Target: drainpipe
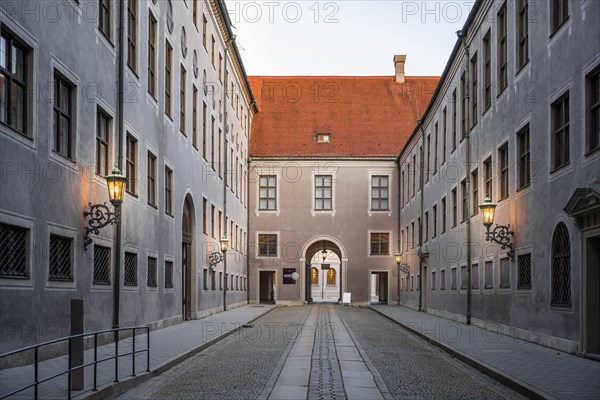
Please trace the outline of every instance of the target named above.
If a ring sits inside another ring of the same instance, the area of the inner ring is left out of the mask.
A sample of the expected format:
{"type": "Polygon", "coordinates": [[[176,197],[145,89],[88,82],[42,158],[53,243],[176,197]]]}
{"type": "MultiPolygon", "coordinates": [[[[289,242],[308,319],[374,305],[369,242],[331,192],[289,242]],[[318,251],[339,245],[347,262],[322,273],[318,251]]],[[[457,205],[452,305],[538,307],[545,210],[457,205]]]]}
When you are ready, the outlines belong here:
{"type": "Polygon", "coordinates": [[[466,32],[461,30],[457,32],[458,39],[461,39],[465,53],[465,102],[463,106],[465,110],[465,153],[466,158],[465,162],[466,174],[466,206],[467,242],[467,264],[466,268],[467,272],[467,301],[466,324],[470,326],[471,320],[471,304],[472,300],[471,279],[471,223],[470,200],[470,137],[469,117],[470,93],[469,82],[470,74],[469,70],[470,56],[470,49],[466,39],[466,32]]]}
{"type": "Polygon", "coordinates": [[[424,164],[425,134],[423,126],[422,120],[418,120],[418,126],[420,127],[422,138],[421,138],[420,161],[420,190],[419,233],[419,279],[418,283],[419,287],[419,299],[418,310],[422,312],[422,298],[423,289],[422,285],[423,273],[423,263],[422,259],[423,239],[423,219],[424,197],[424,164]]]}
{"type": "MultiPolygon", "coordinates": [[[[123,171],[123,149],[124,127],[124,88],[125,66],[125,56],[124,52],[125,46],[125,33],[124,35],[126,13],[125,8],[125,2],[121,0],[119,8],[118,45],[118,102],[117,106],[118,132],[118,153],[117,164],[120,171],[123,171]]],[[[116,224],[115,253],[115,267],[113,270],[113,329],[119,328],[120,294],[121,249],[123,212],[121,208],[120,222],[116,224]]]]}
{"type": "MultiPolygon", "coordinates": [[[[400,235],[401,229],[401,196],[402,192],[401,169],[401,162],[399,156],[397,160],[398,178],[398,194],[397,199],[398,203],[397,210],[398,215],[397,218],[397,252],[401,253],[402,250],[401,245],[401,239],[400,235]]],[[[398,265],[397,272],[397,304],[400,305],[400,269],[398,265]]]]}
{"type": "MultiPolygon", "coordinates": [[[[228,134],[227,119],[227,103],[226,99],[228,70],[227,67],[227,57],[228,51],[231,45],[235,40],[235,35],[232,35],[227,42],[224,53],[224,86],[222,103],[223,101],[223,116],[224,150],[223,181],[223,216],[225,217],[224,236],[227,237],[227,173],[228,175],[227,166],[227,156],[229,151],[228,147],[227,132],[228,134]]],[[[228,278],[227,271],[227,263],[226,252],[223,258],[225,283],[223,289],[223,311],[227,311],[227,290],[228,284],[232,281],[228,278]]],[[[233,242],[233,231],[230,243],[232,246],[233,242]]]]}

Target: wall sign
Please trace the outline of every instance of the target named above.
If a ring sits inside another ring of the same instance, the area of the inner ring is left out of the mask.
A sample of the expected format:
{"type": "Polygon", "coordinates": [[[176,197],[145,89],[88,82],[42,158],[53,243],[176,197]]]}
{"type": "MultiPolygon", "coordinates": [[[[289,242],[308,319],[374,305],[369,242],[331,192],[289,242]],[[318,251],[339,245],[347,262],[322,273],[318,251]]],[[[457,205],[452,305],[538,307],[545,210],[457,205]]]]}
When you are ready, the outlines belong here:
{"type": "Polygon", "coordinates": [[[283,268],[283,284],[296,284],[296,280],[298,279],[299,275],[296,271],[296,268],[283,268]]]}

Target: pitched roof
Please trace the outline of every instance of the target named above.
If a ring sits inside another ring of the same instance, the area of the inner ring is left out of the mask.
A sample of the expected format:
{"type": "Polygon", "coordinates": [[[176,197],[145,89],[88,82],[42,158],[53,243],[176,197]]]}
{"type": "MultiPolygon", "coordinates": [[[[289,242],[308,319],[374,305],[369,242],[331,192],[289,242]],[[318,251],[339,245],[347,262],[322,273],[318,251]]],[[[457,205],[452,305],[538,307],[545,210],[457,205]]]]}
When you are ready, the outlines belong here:
{"type": "Polygon", "coordinates": [[[439,77],[406,77],[404,83],[396,83],[394,76],[250,76],[249,80],[260,111],[253,117],[249,154],[255,157],[275,156],[308,157],[384,157],[397,156],[426,108],[438,82],[439,77]],[[316,133],[330,133],[330,143],[316,143],[316,133]]]}

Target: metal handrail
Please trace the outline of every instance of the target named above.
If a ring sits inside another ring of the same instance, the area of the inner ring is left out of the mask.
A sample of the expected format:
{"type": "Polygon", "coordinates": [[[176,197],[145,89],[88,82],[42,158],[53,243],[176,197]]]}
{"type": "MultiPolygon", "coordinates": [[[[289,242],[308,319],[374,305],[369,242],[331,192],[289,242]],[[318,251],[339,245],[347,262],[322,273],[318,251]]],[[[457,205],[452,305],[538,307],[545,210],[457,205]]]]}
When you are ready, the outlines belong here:
{"type": "Polygon", "coordinates": [[[118,361],[119,357],[132,356],[132,376],[136,376],[135,365],[135,358],[136,354],[145,352],[147,356],[146,365],[146,372],[150,372],[150,328],[146,326],[133,327],[117,328],[100,331],[78,334],[49,341],[4,353],[0,355],[0,359],[20,353],[33,350],[34,352],[34,382],[30,384],[16,389],[4,395],[0,396],[0,400],[4,399],[28,389],[34,386],[34,399],[38,400],[38,386],[43,383],[51,380],[63,375],[68,374],[68,384],[67,391],[69,400],[71,399],[71,380],[73,371],[85,368],[93,365],[93,391],[97,391],[97,366],[99,363],[115,359],[115,378],[114,382],[118,382],[118,361]],[[68,341],[68,369],[40,380],[39,377],[39,348],[57,343],[68,341]],[[86,337],[94,335],[94,361],[76,366],[71,366],[72,343],[73,339],[86,337]],[[115,355],[98,360],[98,334],[114,333],[115,339],[115,355]],[[120,331],[132,331],[132,351],[130,352],[119,354],[118,348],[120,331]],[[136,350],[135,344],[136,330],[145,330],[147,340],[146,349],[136,350]]]}

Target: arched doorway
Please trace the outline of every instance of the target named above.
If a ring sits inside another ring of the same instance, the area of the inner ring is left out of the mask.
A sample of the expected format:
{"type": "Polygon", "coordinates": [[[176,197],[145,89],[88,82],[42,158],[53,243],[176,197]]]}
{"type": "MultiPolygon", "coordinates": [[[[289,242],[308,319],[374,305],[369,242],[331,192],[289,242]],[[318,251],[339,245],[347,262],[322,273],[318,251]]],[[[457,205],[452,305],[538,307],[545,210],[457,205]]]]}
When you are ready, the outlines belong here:
{"type": "Polygon", "coordinates": [[[189,194],[187,195],[184,203],[182,215],[182,251],[181,256],[182,286],[182,316],[184,320],[189,320],[193,318],[193,314],[195,310],[194,288],[193,283],[195,280],[194,268],[192,268],[194,255],[193,253],[194,247],[194,211],[193,202],[189,194]]]}
{"type": "Polygon", "coordinates": [[[306,243],[303,249],[301,261],[303,265],[304,278],[303,280],[305,301],[309,302],[323,300],[341,301],[344,288],[344,269],[347,264],[346,252],[341,244],[335,238],[328,236],[320,236],[312,239],[306,243]],[[335,286],[335,294],[329,293],[326,297],[325,292],[328,286],[331,292],[331,287],[335,286]],[[325,260],[321,257],[325,254],[325,260]]]}

